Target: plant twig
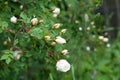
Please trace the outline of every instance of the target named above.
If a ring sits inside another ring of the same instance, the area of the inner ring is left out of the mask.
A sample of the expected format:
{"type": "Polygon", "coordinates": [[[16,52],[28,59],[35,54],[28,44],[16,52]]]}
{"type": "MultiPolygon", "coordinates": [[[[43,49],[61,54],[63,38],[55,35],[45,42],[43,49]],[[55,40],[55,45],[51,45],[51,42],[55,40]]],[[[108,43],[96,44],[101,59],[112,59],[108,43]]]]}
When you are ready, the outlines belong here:
{"type": "Polygon", "coordinates": [[[25,23],[22,23],[22,27],[17,31],[14,38],[14,43],[19,33],[24,29],[25,23]]]}

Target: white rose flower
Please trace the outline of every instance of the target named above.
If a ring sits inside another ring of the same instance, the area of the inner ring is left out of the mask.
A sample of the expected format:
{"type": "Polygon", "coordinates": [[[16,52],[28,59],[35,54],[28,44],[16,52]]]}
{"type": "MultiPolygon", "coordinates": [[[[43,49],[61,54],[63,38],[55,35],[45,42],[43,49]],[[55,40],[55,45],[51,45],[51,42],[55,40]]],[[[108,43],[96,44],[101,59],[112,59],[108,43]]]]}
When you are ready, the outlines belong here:
{"type": "Polygon", "coordinates": [[[79,30],[82,31],[82,27],[79,27],[79,30]]]}
{"type": "Polygon", "coordinates": [[[64,55],[68,54],[68,50],[66,49],[64,49],[64,51],[63,49],[61,53],[64,55]]]}
{"type": "Polygon", "coordinates": [[[90,31],[90,27],[87,27],[87,30],[90,31]]]}
{"type": "Polygon", "coordinates": [[[90,47],[88,45],[86,48],[87,51],[90,51],[90,47]]]}
{"type": "Polygon", "coordinates": [[[57,60],[56,67],[57,70],[62,72],[66,72],[70,70],[70,64],[68,63],[69,62],[64,59],[62,59],[58,61],[57,60]]]}
{"type": "Polygon", "coordinates": [[[33,26],[38,24],[38,19],[37,18],[33,18],[32,20],[31,18],[31,23],[33,26]]]}
{"type": "Polygon", "coordinates": [[[57,36],[55,40],[58,44],[62,44],[66,43],[66,40],[63,38],[59,36],[58,37],[57,36]]]}
{"type": "Polygon", "coordinates": [[[104,42],[108,42],[110,40],[106,37],[104,37],[103,40],[104,42]]]}
{"type": "Polygon", "coordinates": [[[110,46],[111,48],[111,44],[109,42],[106,46],[109,48],[110,46]]]}
{"type": "Polygon", "coordinates": [[[55,8],[53,11],[53,13],[58,15],[60,12],[60,8],[55,8]]]}
{"type": "Polygon", "coordinates": [[[13,55],[14,59],[19,60],[21,56],[21,51],[14,51],[13,55]]]}
{"type": "Polygon", "coordinates": [[[17,18],[14,16],[12,16],[10,20],[12,23],[17,23],[17,18]]]}

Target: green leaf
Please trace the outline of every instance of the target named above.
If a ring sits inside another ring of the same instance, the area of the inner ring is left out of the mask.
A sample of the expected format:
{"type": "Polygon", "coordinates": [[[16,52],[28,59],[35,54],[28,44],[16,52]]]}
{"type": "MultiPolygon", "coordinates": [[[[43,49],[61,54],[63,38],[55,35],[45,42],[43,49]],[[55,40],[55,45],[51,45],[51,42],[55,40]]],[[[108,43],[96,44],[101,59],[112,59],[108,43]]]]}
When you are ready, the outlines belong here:
{"type": "Polygon", "coordinates": [[[7,58],[6,61],[7,65],[8,64],[11,62],[11,58],[7,58]]]}
{"type": "Polygon", "coordinates": [[[3,55],[0,60],[6,60],[8,57],[8,55],[3,55]]]}
{"type": "Polygon", "coordinates": [[[8,64],[12,61],[13,55],[12,56],[12,51],[8,50],[4,50],[3,53],[4,53],[0,59],[1,60],[6,60],[4,61],[8,64]]]}
{"type": "Polygon", "coordinates": [[[8,23],[4,21],[1,21],[0,24],[1,27],[8,27],[8,23]]]}
{"type": "Polygon", "coordinates": [[[28,17],[23,11],[20,15],[21,19],[22,17],[23,22],[28,23],[30,23],[30,18],[28,18],[28,17]]]}
{"type": "Polygon", "coordinates": [[[31,33],[31,36],[35,37],[39,39],[41,39],[43,36],[44,35],[43,30],[40,29],[42,28],[34,28],[31,33]]]}
{"type": "Polygon", "coordinates": [[[0,32],[1,34],[3,32],[3,28],[6,27],[8,27],[8,23],[4,21],[0,21],[0,32]]]}
{"type": "Polygon", "coordinates": [[[18,44],[18,40],[17,38],[14,42],[14,45],[18,44]]]}

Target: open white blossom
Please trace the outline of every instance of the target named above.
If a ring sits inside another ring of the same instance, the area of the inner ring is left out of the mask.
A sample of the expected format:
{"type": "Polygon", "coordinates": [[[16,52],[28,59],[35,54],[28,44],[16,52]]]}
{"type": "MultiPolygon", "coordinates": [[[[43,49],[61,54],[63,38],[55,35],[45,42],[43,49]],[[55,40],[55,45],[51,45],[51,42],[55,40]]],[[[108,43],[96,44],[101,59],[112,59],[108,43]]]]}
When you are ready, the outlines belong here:
{"type": "Polygon", "coordinates": [[[63,49],[61,53],[64,55],[68,54],[68,50],[66,49],[64,49],[64,51],[63,49]]]}
{"type": "Polygon", "coordinates": [[[79,27],[79,30],[82,31],[82,27],[79,27]]]}
{"type": "Polygon", "coordinates": [[[108,42],[110,40],[106,37],[104,37],[103,40],[104,42],[108,42]]]}
{"type": "Polygon", "coordinates": [[[66,72],[70,70],[70,65],[67,60],[63,59],[62,59],[58,61],[57,60],[56,67],[57,70],[62,72],[66,72]]]}
{"type": "Polygon", "coordinates": [[[33,18],[32,20],[31,18],[31,23],[33,26],[38,24],[38,19],[37,18],[33,18]]]}
{"type": "Polygon", "coordinates": [[[90,51],[90,47],[88,45],[86,48],[87,51],[90,51]]]}
{"type": "Polygon", "coordinates": [[[66,40],[60,36],[56,37],[55,41],[59,44],[63,44],[66,43],[66,40]]]}
{"type": "Polygon", "coordinates": [[[90,27],[87,27],[87,30],[90,31],[90,27]]]}
{"type": "Polygon", "coordinates": [[[110,46],[111,48],[111,44],[109,43],[105,46],[109,48],[110,46]]]}
{"type": "Polygon", "coordinates": [[[11,22],[13,23],[17,23],[17,18],[14,16],[13,15],[10,19],[11,22]]]}
{"type": "Polygon", "coordinates": [[[53,11],[53,13],[58,15],[59,13],[60,15],[60,8],[55,8],[53,11]]]}

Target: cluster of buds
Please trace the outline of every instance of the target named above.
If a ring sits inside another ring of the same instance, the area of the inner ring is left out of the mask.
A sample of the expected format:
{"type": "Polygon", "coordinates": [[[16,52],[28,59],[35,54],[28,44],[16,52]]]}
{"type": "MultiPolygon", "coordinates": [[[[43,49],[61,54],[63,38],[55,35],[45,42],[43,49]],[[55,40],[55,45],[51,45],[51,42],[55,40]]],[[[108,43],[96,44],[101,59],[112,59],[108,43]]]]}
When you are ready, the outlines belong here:
{"type": "Polygon", "coordinates": [[[43,20],[42,19],[38,20],[38,18],[35,18],[35,17],[31,19],[31,24],[34,26],[38,25],[38,23],[43,23],[43,20]]]}
{"type": "Polygon", "coordinates": [[[99,39],[103,41],[104,42],[108,42],[110,40],[108,38],[103,36],[99,36],[99,39]]]}
{"type": "MultiPolygon", "coordinates": [[[[66,72],[70,70],[70,65],[67,60],[63,59],[58,60],[56,64],[56,69],[57,69],[57,71],[66,72]]],[[[66,43],[66,40],[62,37],[61,36],[57,36],[57,37],[53,38],[49,35],[44,36],[44,40],[49,41],[52,43],[50,44],[52,46],[56,45],[56,44],[65,44],[66,43]],[[51,41],[52,41],[52,42],[51,41]]],[[[56,24],[54,24],[52,29],[55,30],[57,29],[60,28],[60,23],[56,23],[56,24]]],[[[60,52],[62,55],[67,55],[69,53],[67,49],[64,49],[60,52]]],[[[67,29],[63,29],[60,31],[60,34],[64,34],[67,31],[67,29]]]]}

